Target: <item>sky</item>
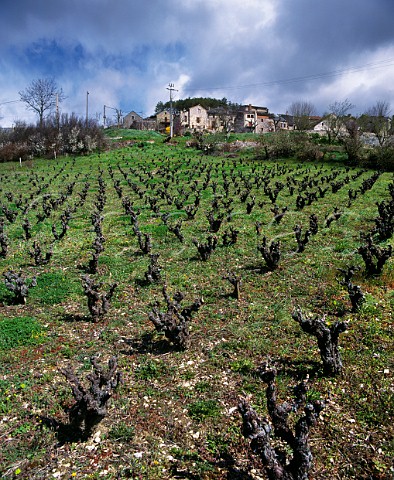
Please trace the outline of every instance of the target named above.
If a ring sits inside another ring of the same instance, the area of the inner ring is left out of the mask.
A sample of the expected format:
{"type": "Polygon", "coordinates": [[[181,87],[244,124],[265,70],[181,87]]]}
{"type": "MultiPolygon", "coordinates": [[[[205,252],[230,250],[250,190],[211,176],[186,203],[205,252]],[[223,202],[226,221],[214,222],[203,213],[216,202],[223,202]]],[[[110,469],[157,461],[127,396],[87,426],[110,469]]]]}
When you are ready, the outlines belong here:
{"type": "Polygon", "coordinates": [[[37,79],[53,78],[66,97],[60,105],[60,113],[74,113],[85,118],[87,102],[89,116],[102,123],[104,105],[111,107],[106,113],[109,118],[118,108],[125,114],[134,111],[145,117],[154,113],[157,102],[169,100],[169,83],[174,84],[173,98],[203,97],[226,98],[231,102],[264,106],[272,113],[286,113],[293,102],[308,101],[316,107],[316,114],[325,114],[333,103],[347,100],[354,106],[351,113],[358,116],[379,101],[386,101],[394,114],[394,0],[246,0],[0,0],[0,127],[9,127],[16,121],[36,122],[37,117],[19,101],[21,92],[37,79]]]}

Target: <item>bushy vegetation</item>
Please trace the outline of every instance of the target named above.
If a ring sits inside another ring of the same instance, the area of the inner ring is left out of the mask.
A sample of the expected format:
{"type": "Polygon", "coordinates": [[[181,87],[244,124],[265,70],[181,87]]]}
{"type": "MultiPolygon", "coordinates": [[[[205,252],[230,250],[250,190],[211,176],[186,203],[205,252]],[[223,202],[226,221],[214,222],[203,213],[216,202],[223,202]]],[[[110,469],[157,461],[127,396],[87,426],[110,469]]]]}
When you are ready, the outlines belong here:
{"type": "Polygon", "coordinates": [[[11,132],[3,133],[0,143],[0,162],[17,161],[20,159],[23,161],[37,157],[55,158],[60,155],[68,154],[73,155],[89,154],[95,151],[99,151],[103,149],[105,145],[105,140],[102,129],[95,122],[90,120],[87,125],[85,120],[74,115],[63,114],[59,119],[55,117],[49,117],[40,124],[33,125],[17,121],[11,132]]]}
{"type": "Polygon", "coordinates": [[[2,478],[136,478],[159,479],[294,478],[389,479],[392,475],[394,395],[392,382],[394,279],[392,212],[394,181],[392,173],[343,163],[329,154],[306,161],[274,155],[258,155],[253,148],[210,155],[186,146],[182,138],[163,143],[162,137],[128,133],[127,146],[104,153],[36,161],[32,164],[2,163],[0,171],[0,316],[0,385],[1,437],[0,470],[2,478]],[[16,282],[21,285],[16,302],[16,282]]]}
{"type": "Polygon", "coordinates": [[[270,134],[263,134],[257,137],[258,146],[257,151],[257,157],[263,159],[288,158],[296,158],[301,161],[310,161],[319,160],[334,161],[338,160],[348,165],[365,167],[390,171],[394,171],[394,149],[390,139],[382,146],[378,145],[372,146],[366,142],[366,137],[362,140],[358,130],[356,138],[352,137],[352,130],[345,132],[334,140],[328,140],[327,136],[322,134],[283,130],[270,134]]]}

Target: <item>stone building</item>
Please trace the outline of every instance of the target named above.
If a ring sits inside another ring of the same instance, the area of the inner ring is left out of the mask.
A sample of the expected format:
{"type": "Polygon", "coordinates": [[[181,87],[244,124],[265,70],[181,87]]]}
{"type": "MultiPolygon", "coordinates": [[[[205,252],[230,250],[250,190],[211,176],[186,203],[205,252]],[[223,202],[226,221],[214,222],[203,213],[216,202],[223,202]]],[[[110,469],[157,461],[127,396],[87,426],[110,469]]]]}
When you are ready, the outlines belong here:
{"type": "Polygon", "coordinates": [[[142,121],[143,123],[143,118],[138,114],[134,111],[130,111],[127,115],[123,117],[123,128],[128,129],[133,128],[137,128],[137,124],[138,126],[142,121]]]}
{"type": "Polygon", "coordinates": [[[244,105],[240,107],[237,113],[235,120],[234,130],[238,133],[260,133],[272,131],[274,130],[274,125],[271,116],[267,107],[254,106],[250,104],[248,105],[244,105]]]}
{"type": "Polygon", "coordinates": [[[206,109],[200,105],[196,105],[186,110],[180,111],[180,121],[183,128],[188,129],[194,130],[201,131],[208,129],[209,125],[208,117],[208,113],[206,109]]]}

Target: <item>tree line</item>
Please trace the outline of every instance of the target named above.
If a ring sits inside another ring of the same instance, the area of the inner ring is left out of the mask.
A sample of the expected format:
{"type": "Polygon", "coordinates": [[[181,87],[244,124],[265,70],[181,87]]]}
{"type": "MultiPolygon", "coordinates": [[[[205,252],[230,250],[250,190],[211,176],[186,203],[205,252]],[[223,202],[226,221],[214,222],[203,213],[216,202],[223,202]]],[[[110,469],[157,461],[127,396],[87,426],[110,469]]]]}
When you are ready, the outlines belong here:
{"type": "MultiPolygon", "coordinates": [[[[228,110],[230,109],[235,111],[238,109],[239,105],[230,101],[226,98],[219,99],[208,97],[189,97],[185,99],[173,100],[172,103],[172,107],[176,110],[187,110],[192,107],[199,104],[204,108],[208,110],[209,109],[222,108],[228,110]]],[[[155,108],[155,113],[170,109],[170,101],[165,102],[159,101],[155,108]]]]}

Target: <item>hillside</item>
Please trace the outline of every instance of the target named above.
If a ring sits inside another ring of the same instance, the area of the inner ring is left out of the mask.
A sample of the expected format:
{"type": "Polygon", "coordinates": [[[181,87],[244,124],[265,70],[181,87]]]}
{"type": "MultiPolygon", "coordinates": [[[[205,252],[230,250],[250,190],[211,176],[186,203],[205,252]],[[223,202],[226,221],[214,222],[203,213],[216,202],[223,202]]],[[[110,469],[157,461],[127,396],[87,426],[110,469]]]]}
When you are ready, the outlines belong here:
{"type": "MultiPolygon", "coordinates": [[[[382,227],[382,211],[389,220],[394,194],[393,174],[343,166],[340,162],[257,161],[252,148],[221,156],[207,156],[185,146],[185,140],[166,144],[159,135],[130,131],[128,138],[113,132],[118,148],[98,155],[0,165],[0,274],[14,289],[0,282],[0,384],[1,434],[0,470],[3,478],[48,479],[52,478],[237,479],[267,478],[262,460],[253,453],[242,431],[242,419],[237,406],[245,397],[261,418],[267,417],[266,384],[274,385],[278,404],[294,401],[294,387],[304,380],[308,404],[325,403],[308,436],[313,459],[309,479],[388,479],[393,477],[393,354],[394,258],[389,254],[393,235],[382,227]],[[321,358],[316,337],[305,332],[292,317],[300,307],[305,317],[321,319],[328,330],[338,322],[339,354],[344,368],[331,376],[321,358]],[[106,369],[114,356],[105,388],[99,416],[76,407],[78,394],[87,393],[94,362],[106,369]],[[164,313],[177,323],[178,330],[154,327],[166,319],[164,313]],[[383,261],[376,272],[363,258],[363,251],[368,251],[376,268],[376,254],[383,261]],[[10,271],[18,274],[25,287],[19,298],[10,271]],[[275,384],[269,382],[267,373],[276,370],[275,384]],[[352,305],[352,286],[360,288],[352,305]],[[89,279],[95,280],[89,295],[89,279]]],[[[302,406],[288,413],[290,428],[304,413],[302,406]]],[[[277,441],[271,444],[291,457],[291,449],[277,441]]]]}

